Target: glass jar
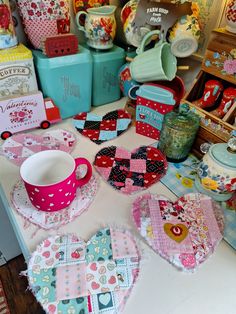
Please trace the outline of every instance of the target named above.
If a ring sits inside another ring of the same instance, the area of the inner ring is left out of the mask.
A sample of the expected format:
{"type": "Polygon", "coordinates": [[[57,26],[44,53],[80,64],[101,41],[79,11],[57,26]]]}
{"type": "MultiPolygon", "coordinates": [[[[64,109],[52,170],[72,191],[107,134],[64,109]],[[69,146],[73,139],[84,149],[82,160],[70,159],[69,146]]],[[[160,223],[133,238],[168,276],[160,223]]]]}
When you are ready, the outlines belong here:
{"type": "Polygon", "coordinates": [[[166,155],[168,161],[173,162],[181,162],[186,159],[191,148],[197,133],[199,127],[200,121],[200,117],[196,114],[189,110],[189,104],[180,104],[179,108],[165,115],[161,132],[159,146],[160,150],[166,155]]]}

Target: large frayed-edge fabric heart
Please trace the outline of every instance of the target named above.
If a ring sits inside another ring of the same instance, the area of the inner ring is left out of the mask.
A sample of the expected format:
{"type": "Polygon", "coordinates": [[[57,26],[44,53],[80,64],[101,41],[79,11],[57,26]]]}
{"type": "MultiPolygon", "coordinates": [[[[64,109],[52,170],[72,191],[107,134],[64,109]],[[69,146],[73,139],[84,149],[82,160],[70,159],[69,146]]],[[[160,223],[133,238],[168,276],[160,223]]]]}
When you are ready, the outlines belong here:
{"type": "Polygon", "coordinates": [[[61,150],[70,153],[73,149],[76,143],[76,138],[74,134],[68,131],[60,129],[55,130],[51,130],[46,132],[42,135],[36,135],[28,133],[23,133],[14,135],[6,140],[1,147],[1,154],[5,156],[8,160],[19,166],[22,164],[25,159],[34,154],[41,151],[48,150],[61,150]]]}
{"type": "Polygon", "coordinates": [[[156,148],[149,146],[143,146],[135,149],[131,152],[127,151],[126,149],[114,146],[110,146],[102,149],[96,154],[94,162],[94,167],[103,178],[107,182],[114,188],[126,194],[130,194],[138,192],[148,188],[162,178],[166,172],[167,168],[167,163],[166,158],[161,151],[156,148]]]}
{"type": "Polygon", "coordinates": [[[223,212],[219,205],[206,195],[197,193],[191,193],[183,196],[173,203],[165,197],[160,195],[146,194],[139,197],[134,201],[132,211],[134,222],[141,235],[153,249],[154,251],[158,253],[164,258],[179,269],[186,271],[193,271],[211,255],[215,250],[222,238],[224,229],[224,219],[223,212]]]}
{"type": "Polygon", "coordinates": [[[25,188],[23,181],[20,181],[16,183],[11,194],[11,200],[14,207],[17,212],[24,218],[30,222],[44,229],[55,229],[72,221],[86,211],[95,198],[98,188],[98,183],[96,178],[93,175],[88,183],[76,191],[76,197],[72,203],[67,207],[59,211],[53,212],[48,212],[40,211],[32,205],[25,188]]]}
{"type": "Polygon", "coordinates": [[[131,115],[123,109],[119,109],[108,113],[102,117],[96,115],[91,113],[81,113],[77,115],[73,118],[73,123],[75,127],[79,132],[81,134],[89,138],[89,139],[97,144],[100,144],[106,141],[111,140],[119,136],[127,130],[131,122],[131,115]]]}
{"type": "Polygon", "coordinates": [[[60,235],[48,238],[39,245],[29,260],[27,274],[30,287],[37,300],[42,306],[46,313],[53,314],[58,314],[73,313],[80,314],[84,313],[99,314],[103,314],[120,313],[129,297],[138,277],[140,265],[140,254],[134,238],[130,232],[126,230],[111,228],[105,228],[96,232],[87,243],[83,240],[75,235],[60,235]]]}

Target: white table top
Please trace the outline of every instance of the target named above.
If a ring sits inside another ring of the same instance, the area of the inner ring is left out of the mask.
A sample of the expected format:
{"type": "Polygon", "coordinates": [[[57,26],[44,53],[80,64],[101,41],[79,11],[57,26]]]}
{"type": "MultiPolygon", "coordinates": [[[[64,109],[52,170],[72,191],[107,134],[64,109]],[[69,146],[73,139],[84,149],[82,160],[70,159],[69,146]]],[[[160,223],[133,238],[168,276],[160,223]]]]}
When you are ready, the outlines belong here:
{"type": "MultiPolygon", "coordinates": [[[[60,233],[76,233],[86,240],[100,228],[106,226],[118,226],[130,229],[136,237],[142,253],[141,269],[138,281],[124,309],[124,314],[201,314],[236,314],[236,252],[225,241],[221,242],[216,251],[194,274],[186,274],[179,271],[153,251],[141,238],[135,228],[131,218],[131,205],[137,194],[128,196],[114,190],[96,174],[100,182],[100,186],[95,199],[87,211],[77,218],[73,222],[62,227],[57,231],[53,230],[47,231],[40,229],[34,234],[37,229],[32,223],[28,228],[24,229],[24,219],[13,210],[10,203],[10,193],[13,186],[19,178],[19,168],[11,163],[4,157],[0,155],[0,178],[8,214],[26,258],[33,252],[38,244],[49,235],[60,233]]],[[[147,145],[154,143],[152,139],[136,134],[134,126],[113,141],[106,142],[101,145],[97,145],[79,134],[74,128],[69,118],[61,123],[50,127],[54,129],[62,128],[73,132],[77,135],[78,143],[72,153],[74,157],[82,156],[93,162],[95,154],[103,147],[114,145],[124,147],[130,150],[141,145],[147,145]]],[[[93,113],[103,114],[118,108],[124,108],[125,98],[120,101],[94,109],[93,113]]],[[[148,191],[152,193],[162,194],[173,200],[177,197],[162,184],[158,183],[151,187],[148,191]]],[[[45,130],[29,130],[29,133],[42,134],[45,130]]],[[[139,195],[148,192],[144,190],[139,195]]]]}

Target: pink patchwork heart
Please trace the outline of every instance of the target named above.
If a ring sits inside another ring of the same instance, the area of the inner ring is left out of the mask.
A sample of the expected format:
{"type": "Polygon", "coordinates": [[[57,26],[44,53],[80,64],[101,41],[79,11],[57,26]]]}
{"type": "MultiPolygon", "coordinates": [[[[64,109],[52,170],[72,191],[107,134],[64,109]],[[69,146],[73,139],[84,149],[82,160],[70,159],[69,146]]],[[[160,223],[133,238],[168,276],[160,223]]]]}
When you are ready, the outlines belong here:
{"type": "Polygon", "coordinates": [[[55,149],[64,151],[70,153],[73,149],[76,143],[76,138],[74,134],[68,131],[60,129],[55,130],[51,130],[46,132],[42,135],[36,135],[28,133],[23,133],[14,135],[6,140],[1,147],[1,154],[15,164],[19,166],[23,163],[24,160],[35,153],[45,150],[50,150],[55,149]]]}
{"type": "Polygon", "coordinates": [[[98,230],[90,239],[87,243],[75,235],[64,235],[51,237],[43,241],[32,255],[29,261],[27,274],[31,289],[37,300],[42,306],[46,313],[52,314],[59,313],[87,313],[95,314],[106,312],[106,314],[117,313],[121,311],[130,295],[139,274],[140,262],[140,254],[135,240],[129,231],[125,230],[109,228],[98,230]],[[99,273],[100,269],[106,270],[99,273]]]}
{"type": "Polygon", "coordinates": [[[32,204],[29,198],[24,185],[23,181],[18,181],[14,186],[11,195],[11,200],[14,207],[17,212],[24,218],[28,221],[46,230],[51,229],[56,229],[72,221],[86,211],[95,198],[98,188],[98,183],[96,178],[93,175],[89,182],[82,187],[76,191],[76,197],[70,205],[62,210],[54,212],[50,212],[38,211],[32,204]]]}
{"type": "Polygon", "coordinates": [[[209,197],[203,194],[191,193],[183,196],[173,203],[165,197],[160,195],[145,194],[139,197],[134,201],[132,212],[135,224],[141,235],[155,251],[172,264],[181,270],[190,271],[195,270],[197,266],[204,262],[215,250],[222,238],[224,227],[224,220],[222,211],[218,204],[209,197]]]}
{"type": "Polygon", "coordinates": [[[161,151],[156,148],[149,146],[144,146],[137,148],[130,152],[123,148],[112,146],[101,149],[96,155],[94,162],[94,166],[101,176],[114,188],[126,194],[131,194],[148,188],[152,185],[160,180],[166,172],[167,168],[167,162],[165,157],[161,151]]]}
{"type": "Polygon", "coordinates": [[[97,144],[100,144],[106,141],[111,140],[117,137],[127,130],[131,121],[131,117],[129,113],[122,109],[119,109],[108,113],[102,117],[96,115],[92,113],[81,113],[75,116],[73,120],[74,125],[78,132],[83,135],[89,138],[89,139],[97,144]]]}

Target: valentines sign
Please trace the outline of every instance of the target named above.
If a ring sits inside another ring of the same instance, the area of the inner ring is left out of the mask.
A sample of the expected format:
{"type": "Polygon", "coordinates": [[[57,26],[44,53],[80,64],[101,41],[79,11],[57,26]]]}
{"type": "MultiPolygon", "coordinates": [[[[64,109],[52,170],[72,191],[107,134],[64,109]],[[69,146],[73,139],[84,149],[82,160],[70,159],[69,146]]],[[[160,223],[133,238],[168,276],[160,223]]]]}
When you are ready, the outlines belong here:
{"type": "Polygon", "coordinates": [[[42,306],[46,313],[50,314],[61,313],[89,313],[93,314],[104,313],[108,314],[117,313],[122,311],[129,297],[138,277],[140,265],[140,254],[136,244],[135,240],[129,231],[110,228],[106,228],[97,231],[87,242],[75,235],[68,235],[56,236],[45,239],[37,248],[30,260],[28,266],[27,274],[30,286],[37,300],[42,306]]]}
{"type": "Polygon", "coordinates": [[[211,254],[213,254],[222,238],[224,229],[224,219],[223,212],[219,205],[206,195],[197,193],[189,193],[179,198],[176,202],[172,202],[164,196],[151,194],[145,194],[135,200],[133,204],[132,211],[134,222],[141,235],[156,252],[180,270],[189,271],[193,271],[201,264],[206,261],[211,254]]]}

